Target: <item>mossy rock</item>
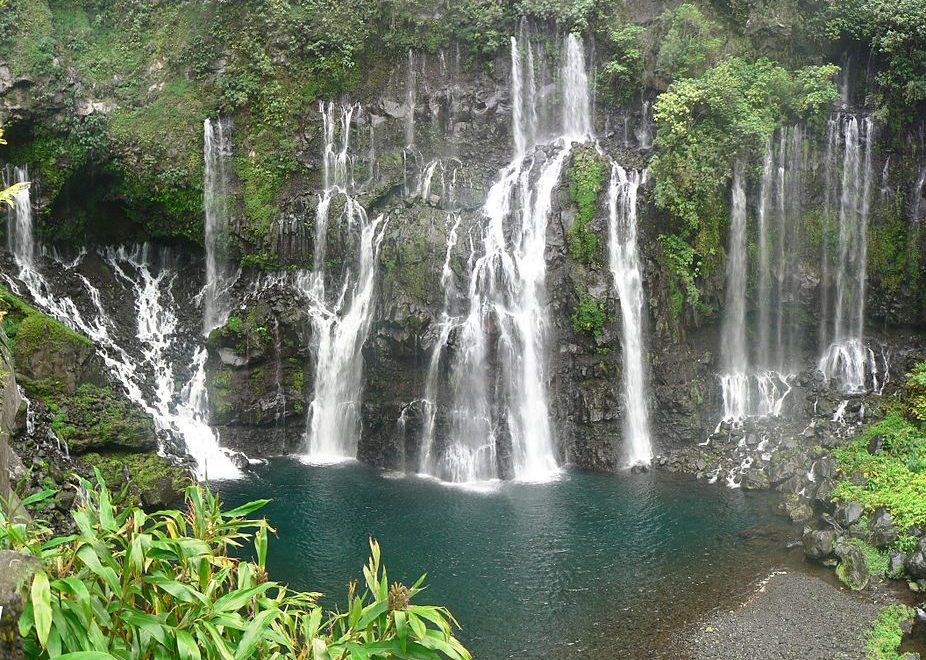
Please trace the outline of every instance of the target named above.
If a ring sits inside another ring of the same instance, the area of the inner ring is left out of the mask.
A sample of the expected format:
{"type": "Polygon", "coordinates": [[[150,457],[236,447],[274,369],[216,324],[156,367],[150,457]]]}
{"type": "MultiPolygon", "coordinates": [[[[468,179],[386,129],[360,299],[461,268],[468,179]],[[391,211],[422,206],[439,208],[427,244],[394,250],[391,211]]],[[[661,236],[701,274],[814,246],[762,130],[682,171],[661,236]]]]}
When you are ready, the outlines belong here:
{"type": "Polygon", "coordinates": [[[59,397],[48,396],[44,399],[52,414],[52,429],[66,442],[73,453],[79,454],[98,449],[125,449],[137,451],[154,450],[158,443],[153,420],[136,404],[114,393],[107,387],[84,384],[72,395],[59,397]]]}
{"type": "Polygon", "coordinates": [[[148,511],[178,506],[182,503],[184,490],[191,480],[189,472],[183,468],[172,464],[166,459],[154,453],[109,452],[107,453],[89,453],[80,457],[80,461],[91,468],[97,468],[114,494],[118,496],[116,500],[125,505],[139,503],[148,511]]]}
{"type": "Polygon", "coordinates": [[[17,373],[23,376],[26,381],[41,382],[43,388],[57,390],[68,393],[75,392],[79,384],[88,382],[102,384],[102,371],[94,345],[90,339],[77,333],[58,321],[40,312],[12,294],[7,289],[0,287],[0,310],[3,314],[4,328],[11,341],[17,373]]]}

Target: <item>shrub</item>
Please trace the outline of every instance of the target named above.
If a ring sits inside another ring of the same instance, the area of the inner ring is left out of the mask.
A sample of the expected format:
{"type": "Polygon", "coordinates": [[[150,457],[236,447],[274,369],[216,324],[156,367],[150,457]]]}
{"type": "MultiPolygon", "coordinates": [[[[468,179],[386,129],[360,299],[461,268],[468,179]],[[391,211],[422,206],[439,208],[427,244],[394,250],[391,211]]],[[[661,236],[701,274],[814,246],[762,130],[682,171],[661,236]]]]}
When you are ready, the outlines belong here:
{"type": "MultiPolygon", "coordinates": [[[[410,588],[395,582],[390,589],[377,542],[371,540],[371,558],[364,569],[365,589],[359,594],[351,586],[347,611],[324,614],[317,602],[319,594],[293,591],[268,579],[266,564],[269,524],[245,517],[268,502],[260,499],[223,513],[218,497],[199,484],[186,489],[187,511],[167,510],[147,516],[141,509],[116,507],[98,470],[95,483],[82,482],[81,503],[71,512],[78,534],[57,538],[41,523],[22,521],[0,513],[0,546],[34,555],[45,562],[35,576],[18,625],[28,657],[43,658],[73,652],[93,652],[92,658],[244,658],[301,657],[319,660],[331,658],[404,657],[470,659],[470,655],[451,632],[456,622],[445,608],[411,605],[411,601],[421,590],[421,579],[410,588]],[[238,559],[229,551],[242,549],[251,543],[254,561],[238,559]]],[[[48,490],[24,501],[34,505],[55,493],[48,490]]]]}
{"type": "Polygon", "coordinates": [[[581,296],[572,316],[572,320],[573,328],[576,334],[584,333],[588,333],[597,337],[601,334],[603,327],[607,320],[604,303],[595,298],[590,294],[586,293],[581,296]]]}

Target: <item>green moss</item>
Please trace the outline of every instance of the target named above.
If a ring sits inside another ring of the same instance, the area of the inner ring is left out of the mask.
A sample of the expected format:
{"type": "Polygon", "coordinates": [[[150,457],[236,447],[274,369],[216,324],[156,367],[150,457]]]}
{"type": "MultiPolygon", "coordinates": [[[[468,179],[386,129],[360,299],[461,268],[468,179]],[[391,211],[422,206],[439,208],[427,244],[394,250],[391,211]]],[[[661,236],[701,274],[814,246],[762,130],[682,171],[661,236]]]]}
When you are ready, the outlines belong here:
{"type": "Polygon", "coordinates": [[[871,660],[902,660],[899,650],[903,637],[903,625],[911,623],[916,615],[914,609],[904,604],[893,604],[881,608],[875,621],[866,636],[866,643],[867,657],[871,660]]]}
{"type": "Polygon", "coordinates": [[[33,354],[40,349],[55,353],[66,351],[70,347],[76,348],[79,352],[92,348],[93,344],[89,338],[77,333],[58,321],[42,313],[21,300],[4,287],[0,286],[0,310],[3,314],[4,329],[14,349],[14,359],[23,362],[28,362],[33,354]]]}
{"type": "Polygon", "coordinates": [[[865,559],[866,566],[871,576],[883,576],[887,574],[889,565],[887,553],[879,550],[862,539],[852,538],[848,542],[860,549],[865,559]]]}
{"type": "Polygon", "coordinates": [[[107,484],[116,494],[121,494],[123,503],[134,503],[140,501],[147,509],[171,506],[182,500],[183,489],[190,483],[191,479],[186,469],[173,465],[166,459],[153,453],[112,452],[110,453],[89,453],[80,457],[80,462],[92,468],[99,469],[107,484]]]}
{"type": "Polygon", "coordinates": [[[598,234],[588,227],[596,215],[598,197],[603,187],[606,161],[598,152],[591,148],[585,148],[575,152],[568,174],[570,197],[577,209],[576,219],[566,235],[570,254],[578,262],[589,266],[595,263],[597,259],[599,240],[598,234]]]}
{"type": "Polygon", "coordinates": [[[587,333],[599,337],[607,320],[607,316],[604,303],[598,300],[588,293],[584,293],[580,297],[572,316],[572,323],[574,331],[577,335],[583,333],[587,333]]]}
{"type": "Polygon", "coordinates": [[[73,395],[50,394],[45,397],[45,401],[52,413],[52,427],[74,453],[79,454],[94,448],[154,449],[157,445],[157,437],[153,421],[143,410],[123,397],[115,395],[108,387],[100,387],[90,384],[81,384],[73,395]]]}
{"type": "Polygon", "coordinates": [[[895,296],[905,284],[912,290],[918,290],[919,272],[919,240],[918,232],[910,233],[910,225],[903,217],[903,208],[893,210],[879,222],[871,223],[868,230],[868,276],[880,284],[883,293],[889,296],[895,296]]]}

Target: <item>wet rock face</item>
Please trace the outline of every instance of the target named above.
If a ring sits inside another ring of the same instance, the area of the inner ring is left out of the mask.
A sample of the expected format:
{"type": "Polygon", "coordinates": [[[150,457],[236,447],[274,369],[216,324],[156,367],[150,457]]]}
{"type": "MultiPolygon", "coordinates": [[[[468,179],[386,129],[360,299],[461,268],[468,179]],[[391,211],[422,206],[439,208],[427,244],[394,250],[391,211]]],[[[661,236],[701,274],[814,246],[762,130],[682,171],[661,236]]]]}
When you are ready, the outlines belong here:
{"type": "Polygon", "coordinates": [[[211,424],[217,429],[223,445],[256,457],[288,453],[298,450],[305,432],[307,383],[309,371],[307,326],[294,291],[282,287],[265,291],[263,297],[234,312],[224,326],[213,331],[208,340],[207,382],[211,424]]]}

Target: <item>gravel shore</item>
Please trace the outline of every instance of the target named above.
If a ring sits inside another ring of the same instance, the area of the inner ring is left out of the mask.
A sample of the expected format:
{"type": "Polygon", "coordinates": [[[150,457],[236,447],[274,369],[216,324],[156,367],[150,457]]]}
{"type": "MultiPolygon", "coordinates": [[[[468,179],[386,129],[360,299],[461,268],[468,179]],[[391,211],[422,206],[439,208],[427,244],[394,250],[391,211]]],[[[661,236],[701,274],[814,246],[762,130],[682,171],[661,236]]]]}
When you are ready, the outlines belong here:
{"type": "Polygon", "coordinates": [[[676,657],[694,660],[847,660],[864,659],[865,636],[881,605],[872,600],[872,592],[861,596],[814,575],[793,571],[771,574],[747,601],[734,610],[717,612],[695,626],[680,638],[673,652],[676,657]]]}

